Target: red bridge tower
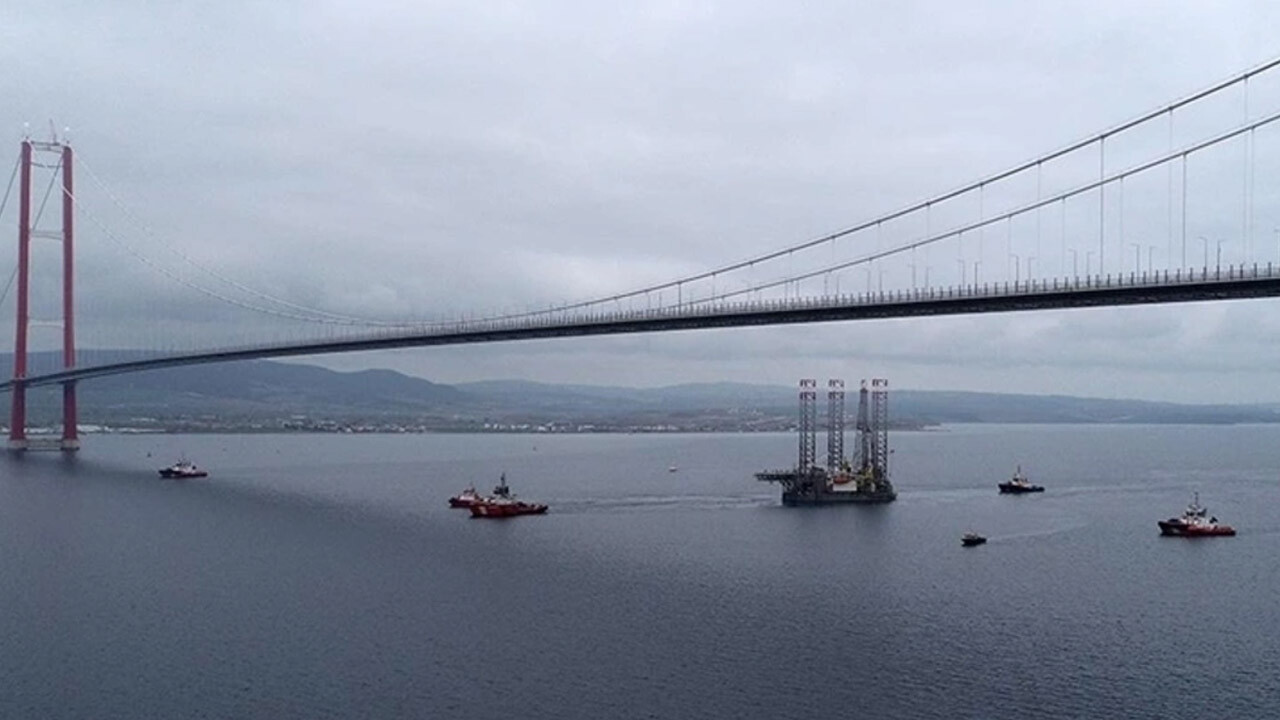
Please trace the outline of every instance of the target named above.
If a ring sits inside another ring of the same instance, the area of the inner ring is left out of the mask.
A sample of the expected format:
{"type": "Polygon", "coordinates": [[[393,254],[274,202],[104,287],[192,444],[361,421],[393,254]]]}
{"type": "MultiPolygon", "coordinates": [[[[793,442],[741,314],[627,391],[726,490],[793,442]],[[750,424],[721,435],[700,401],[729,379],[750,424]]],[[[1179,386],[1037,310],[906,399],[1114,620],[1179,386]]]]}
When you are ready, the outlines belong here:
{"type": "MultiPolygon", "coordinates": [[[[62,329],[63,343],[63,367],[71,370],[75,365],[73,290],[73,242],[74,232],[73,155],[71,146],[55,139],[49,143],[26,139],[21,143],[18,245],[16,338],[13,360],[12,406],[8,447],[12,450],[27,450],[29,443],[26,432],[26,411],[27,341],[29,322],[30,244],[33,237],[57,240],[62,243],[63,307],[62,329]],[[61,232],[38,232],[32,226],[32,173],[35,166],[53,169],[54,174],[61,173],[62,217],[61,232]],[[34,162],[37,153],[50,162],[34,162]]],[[[59,448],[64,451],[79,450],[75,381],[63,382],[63,430],[59,448]]]]}

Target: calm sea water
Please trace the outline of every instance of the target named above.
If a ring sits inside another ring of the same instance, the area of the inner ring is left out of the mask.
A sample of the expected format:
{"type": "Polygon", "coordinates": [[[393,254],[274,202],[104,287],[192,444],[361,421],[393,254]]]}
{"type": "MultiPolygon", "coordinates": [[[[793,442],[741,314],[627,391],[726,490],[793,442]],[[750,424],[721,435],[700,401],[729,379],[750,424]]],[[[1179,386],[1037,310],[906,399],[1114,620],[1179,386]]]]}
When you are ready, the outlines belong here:
{"type": "Polygon", "coordinates": [[[792,435],[484,436],[89,436],[79,456],[0,457],[0,718],[354,718],[358,717],[563,718],[870,718],[1280,717],[1280,427],[1122,427],[964,426],[892,437],[899,502],[884,507],[781,508],[776,488],[755,482],[751,472],[794,462],[792,435]],[[485,522],[446,508],[446,498],[471,482],[486,490],[504,470],[516,493],[553,504],[547,516],[485,522]],[[1197,489],[1211,512],[1240,529],[1239,537],[1196,541],[1159,537],[1155,520],[1180,512],[1197,489]],[[206,481],[160,481],[154,470],[184,454],[213,471],[206,481]],[[1040,496],[1000,497],[995,488],[1018,464],[1049,491],[1040,496]],[[973,528],[992,538],[985,547],[961,549],[958,536],[973,528]]]}

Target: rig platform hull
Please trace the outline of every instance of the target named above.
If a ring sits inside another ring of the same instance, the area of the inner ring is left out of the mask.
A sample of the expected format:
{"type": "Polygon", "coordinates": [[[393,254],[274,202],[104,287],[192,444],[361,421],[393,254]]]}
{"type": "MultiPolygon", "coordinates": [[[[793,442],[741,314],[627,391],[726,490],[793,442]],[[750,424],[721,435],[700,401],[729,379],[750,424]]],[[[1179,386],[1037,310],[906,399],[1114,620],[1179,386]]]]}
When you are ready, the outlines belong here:
{"type": "Polygon", "coordinates": [[[814,468],[808,474],[790,470],[776,470],[757,473],[756,478],[761,481],[779,483],[783,487],[782,504],[789,507],[849,504],[874,504],[887,503],[896,500],[896,492],[887,480],[872,482],[855,480],[846,484],[835,484],[821,468],[814,468]]]}
{"type": "Polygon", "coordinates": [[[883,491],[859,492],[834,491],[818,493],[782,492],[782,504],[787,507],[832,505],[843,504],[881,504],[891,502],[896,499],[896,491],[883,491]]]}

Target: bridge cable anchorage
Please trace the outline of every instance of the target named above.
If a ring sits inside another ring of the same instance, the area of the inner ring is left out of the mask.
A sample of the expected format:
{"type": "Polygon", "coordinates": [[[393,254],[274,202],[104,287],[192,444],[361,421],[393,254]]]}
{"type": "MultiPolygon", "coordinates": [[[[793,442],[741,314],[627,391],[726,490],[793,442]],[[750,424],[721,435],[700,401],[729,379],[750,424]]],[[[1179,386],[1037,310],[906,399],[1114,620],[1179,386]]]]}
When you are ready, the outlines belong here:
{"type": "Polygon", "coordinates": [[[964,195],[992,183],[1012,177],[1046,162],[1065,156],[1211,96],[1280,66],[1280,57],[1276,57],[1247,70],[1156,109],[1115,125],[1110,128],[1008,169],[989,175],[971,183],[859,224],[788,247],[659,284],[651,285],[636,290],[513,316],[503,316],[509,318],[545,315],[560,311],[575,310],[672,288],[709,278],[713,275],[731,272],[817,246],[926,209],[935,204],[964,195]]]}
{"type": "MultiPolygon", "coordinates": [[[[114,205],[146,235],[156,239],[165,248],[198,270],[240,291],[266,301],[287,307],[297,311],[344,322],[339,324],[394,327],[411,327],[421,323],[409,321],[398,322],[372,319],[336,313],[295,303],[258,290],[239,282],[196,260],[164,240],[123,203],[100,178],[85,161],[82,154],[78,158],[78,164],[90,178],[107,196],[114,205]]],[[[312,322],[324,322],[320,320],[308,320],[312,322]]]]}
{"type": "Polygon", "coordinates": [[[282,318],[314,323],[356,326],[360,323],[334,320],[324,320],[313,317],[290,313],[273,308],[253,305],[238,299],[227,296],[183,278],[178,274],[148,258],[131,245],[120,238],[107,227],[104,222],[79,202],[76,195],[68,194],[76,208],[95,225],[99,228],[108,239],[144,264],[182,286],[219,301],[255,312],[282,318]]]}
{"type": "Polygon", "coordinates": [[[1004,213],[962,226],[956,227],[946,232],[882,251],[866,254],[853,260],[762,284],[749,289],[730,291],[711,299],[718,300],[739,296],[751,291],[773,289],[788,283],[801,281],[818,277],[825,273],[838,271],[907,252],[915,248],[927,246],[958,235],[1011,219],[1015,217],[1102,187],[1106,185],[1194,154],[1280,120],[1280,113],[1275,113],[1234,129],[1195,143],[1152,160],[1112,174],[1099,180],[1091,181],[1053,196],[1019,206],[1004,213]]]}

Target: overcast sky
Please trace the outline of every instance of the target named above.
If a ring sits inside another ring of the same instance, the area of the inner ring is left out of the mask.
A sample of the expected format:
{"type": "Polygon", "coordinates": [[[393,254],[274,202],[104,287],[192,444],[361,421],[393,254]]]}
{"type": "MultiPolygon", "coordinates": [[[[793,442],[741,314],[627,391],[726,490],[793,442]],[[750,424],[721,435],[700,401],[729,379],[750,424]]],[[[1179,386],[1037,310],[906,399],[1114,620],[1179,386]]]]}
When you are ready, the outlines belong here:
{"type": "MultiPolygon", "coordinates": [[[[270,2],[164,3],[119,1],[6,3],[0,6],[0,133],[15,153],[24,131],[40,139],[66,126],[78,154],[77,193],[93,217],[78,217],[78,328],[82,347],[172,345],[181,348],[263,338],[271,322],[237,308],[220,308],[172,278],[228,289],[215,274],[303,306],[362,317],[404,319],[526,308],[634,289],[838,230],[1052,150],[1280,55],[1280,5],[1270,2],[1028,2],[758,3],[270,2]]],[[[800,377],[888,377],[895,387],[1052,393],[1196,401],[1280,401],[1280,300],[758,328],[500,344],[315,358],[335,368],[389,367],[445,383],[504,378],[644,386],[724,380],[792,384],[800,377]]],[[[1258,171],[1253,239],[1210,225],[1191,253],[1251,254],[1280,224],[1271,172],[1258,171]]],[[[1165,211],[1132,211],[1128,222],[1143,229],[1136,263],[1125,237],[1116,240],[1115,270],[1167,261],[1165,211]]],[[[56,248],[37,247],[36,317],[55,316],[56,248]]],[[[1280,107],[1279,82],[1253,86],[1250,108],[1280,107]]],[[[928,260],[936,283],[964,266],[949,256],[928,260]]],[[[13,293],[0,305],[0,333],[12,338],[13,293]]],[[[1062,250],[1037,256],[1046,275],[1067,263],[1062,250]]],[[[8,278],[16,252],[0,253],[0,283],[8,278]]],[[[57,335],[44,329],[33,338],[37,347],[53,347],[57,335]]],[[[1240,203],[1235,196],[1205,194],[1198,203],[1240,203]]],[[[845,285],[870,282],[868,273],[853,273],[845,285]]]]}

